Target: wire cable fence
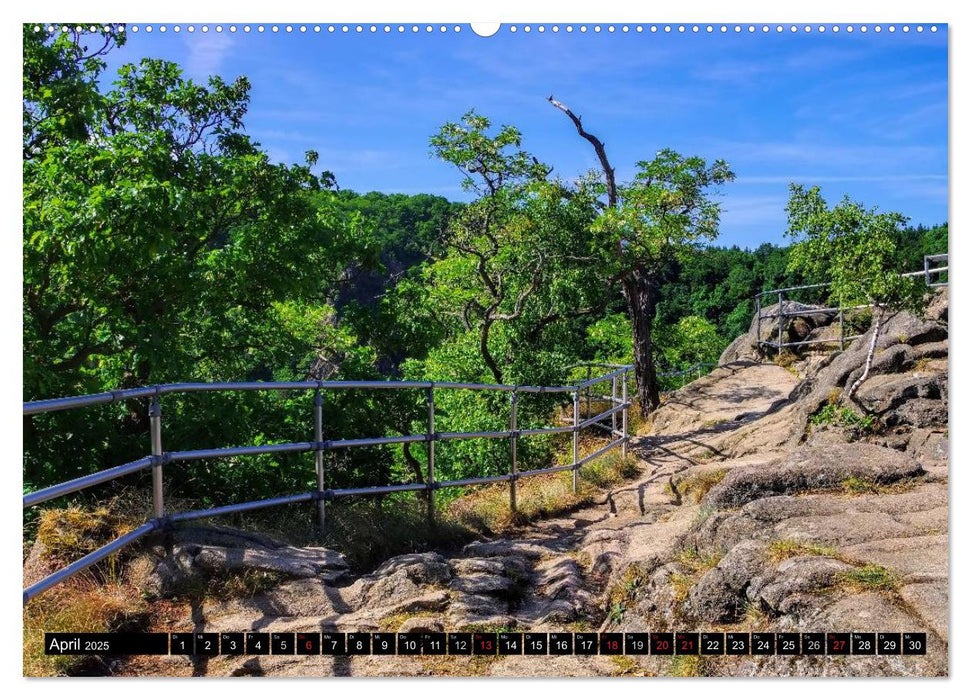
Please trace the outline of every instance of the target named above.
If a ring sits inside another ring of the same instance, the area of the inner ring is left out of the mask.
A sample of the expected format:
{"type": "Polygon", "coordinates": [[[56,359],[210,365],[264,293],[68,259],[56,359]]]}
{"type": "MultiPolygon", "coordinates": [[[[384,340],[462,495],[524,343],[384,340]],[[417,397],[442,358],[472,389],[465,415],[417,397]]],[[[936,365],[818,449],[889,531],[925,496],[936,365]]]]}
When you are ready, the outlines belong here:
{"type": "MultiPolygon", "coordinates": [[[[772,348],[779,352],[786,348],[816,345],[838,345],[841,352],[847,344],[861,337],[861,333],[853,333],[852,324],[848,323],[847,317],[854,312],[871,309],[870,304],[827,306],[823,304],[813,304],[791,298],[807,291],[820,292],[829,287],[831,283],[819,283],[763,291],[755,294],[756,342],[758,347],[772,348]],[[792,341],[785,340],[785,318],[823,316],[830,318],[830,314],[835,315],[838,326],[838,336],[834,338],[814,338],[792,341]],[[762,338],[762,321],[778,319],[776,340],[762,338]],[[776,309],[770,313],[763,313],[763,297],[776,297],[776,309]]],[[[901,274],[902,277],[923,277],[928,288],[947,286],[948,258],[947,253],[924,256],[923,270],[901,274]]]]}
{"type": "Polygon", "coordinates": [[[327,518],[327,503],[338,498],[409,492],[427,492],[428,518],[434,523],[436,489],[508,482],[511,511],[517,511],[516,483],[519,479],[571,470],[573,489],[577,491],[580,467],[619,447],[626,458],[629,444],[628,419],[628,379],[634,368],[630,365],[611,365],[611,371],[571,386],[527,386],[421,381],[314,381],[292,382],[178,383],[113,391],[96,394],[24,402],[22,415],[27,416],[141,398],[149,399],[150,456],[24,494],[22,503],[25,509],[145,470],[152,470],[152,518],[140,526],[23,590],[23,603],[147,535],[176,523],[298,503],[314,503],[319,527],[323,532],[327,518]],[[263,392],[314,391],[313,440],[287,443],[173,451],[165,452],[162,437],[162,399],[165,395],[214,392],[263,392]],[[164,475],[166,466],[198,460],[285,453],[314,453],[317,490],[301,493],[198,510],[168,513],[164,497],[164,475]],[[427,409],[426,431],[422,434],[327,440],[323,430],[323,391],[344,389],[389,390],[424,390],[427,409]],[[327,488],[325,452],[363,447],[406,443],[426,443],[426,481],[352,488],[327,488]],[[465,390],[505,392],[510,396],[508,430],[465,432],[436,432],[436,391],[465,390]],[[440,481],[436,480],[435,447],[438,442],[469,439],[497,439],[509,441],[509,468],[506,474],[440,481]],[[572,461],[568,464],[519,472],[518,443],[521,437],[572,433],[572,461]],[[518,424],[518,403],[523,394],[568,394],[571,413],[568,425],[522,429],[518,424]],[[594,426],[605,427],[610,418],[611,439],[606,445],[581,458],[579,454],[579,433],[594,426]],[[610,387],[610,395],[597,395],[598,401],[608,401],[608,407],[595,415],[581,415],[581,396],[592,397],[599,386],[610,387]]]}

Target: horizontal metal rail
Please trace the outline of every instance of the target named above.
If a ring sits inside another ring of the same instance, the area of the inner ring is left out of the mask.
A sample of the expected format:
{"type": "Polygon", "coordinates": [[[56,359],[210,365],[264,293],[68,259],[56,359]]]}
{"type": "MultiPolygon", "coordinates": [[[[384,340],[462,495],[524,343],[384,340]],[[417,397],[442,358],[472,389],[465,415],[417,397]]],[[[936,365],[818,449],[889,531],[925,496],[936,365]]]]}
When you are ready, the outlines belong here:
{"type": "Polygon", "coordinates": [[[200,510],[184,512],[170,515],[168,521],[175,522],[213,517],[255,510],[270,507],[310,501],[316,499],[316,493],[309,492],[301,494],[273,498],[200,510]]]}
{"type": "Polygon", "coordinates": [[[26,604],[30,599],[72,576],[83,571],[117,551],[141,538],[159,527],[159,522],[151,521],[140,526],[111,542],[41,580],[23,590],[23,603],[26,604]]]}
{"type": "Polygon", "coordinates": [[[135,461],[91,474],[66,482],[30,493],[23,496],[23,507],[25,508],[97,485],[141,470],[152,466],[155,460],[151,457],[146,457],[135,461]]]}
{"type": "MultiPolygon", "coordinates": [[[[578,390],[577,386],[526,386],[448,382],[412,381],[350,381],[260,382],[211,383],[187,383],[165,384],[79,396],[29,401],[23,403],[23,415],[32,415],[93,405],[115,403],[126,400],[175,394],[203,393],[207,392],[344,390],[359,389],[365,390],[428,389],[459,389],[527,393],[568,393],[578,390]]],[[[595,380],[600,381],[611,378],[616,373],[595,380]]]]}
{"type": "Polygon", "coordinates": [[[150,399],[149,409],[152,455],[23,495],[24,509],[150,468],[153,476],[153,508],[155,518],[24,590],[24,602],[153,531],[174,523],[241,513],[272,507],[309,502],[317,503],[320,526],[324,527],[325,503],[338,498],[379,496],[394,493],[424,491],[429,494],[429,516],[434,514],[431,498],[437,489],[509,482],[512,510],[516,509],[515,482],[521,478],[572,470],[575,490],[579,467],[619,446],[627,450],[627,413],[632,404],[627,399],[627,384],[632,365],[604,365],[610,372],[575,385],[559,386],[530,386],[420,381],[339,381],[192,383],[166,384],[23,403],[24,416],[145,398],[150,399]],[[309,441],[186,450],[164,452],[161,444],[161,398],[165,395],[241,391],[315,391],[315,440],[309,441]],[[203,509],[165,514],[161,471],[166,464],[271,454],[296,454],[314,452],[319,490],[203,509]],[[425,434],[324,440],[321,428],[321,392],[331,390],[425,390],[429,413],[428,430],[425,434]],[[422,442],[428,444],[428,482],[334,489],[325,488],[325,473],[321,456],[324,451],[422,442]],[[510,429],[472,432],[437,432],[434,427],[434,392],[441,389],[499,391],[511,393],[510,429]],[[510,439],[512,463],[510,473],[437,482],[434,477],[434,447],[437,442],[466,439],[510,439]],[[573,425],[519,429],[516,420],[516,399],[522,393],[555,393],[572,395],[573,425]],[[520,437],[572,433],[574,453],[571,464],[518,472],[516,443],[520,437]],[[579,460],[577,454],[578,432],[590,426],[608,427],[597,422],[612,417],[611,435],[622,436],[598,451],[579,460]],[[597,398],[612,404],[610,409],[580,422],[578,396],[603,382],[611,382],[611,395],[597,398]],[[617,431],[617,414],[623,414],[622,431],[617,431]]]}
{"type": "Polygon", "coordinates": [[[697,372],[699,370],[718,366],[717,363],[711,362],[700,362],[684,370],[659,373],[657,376],[662,377],[671,377],[687,375],[697,372]]]}

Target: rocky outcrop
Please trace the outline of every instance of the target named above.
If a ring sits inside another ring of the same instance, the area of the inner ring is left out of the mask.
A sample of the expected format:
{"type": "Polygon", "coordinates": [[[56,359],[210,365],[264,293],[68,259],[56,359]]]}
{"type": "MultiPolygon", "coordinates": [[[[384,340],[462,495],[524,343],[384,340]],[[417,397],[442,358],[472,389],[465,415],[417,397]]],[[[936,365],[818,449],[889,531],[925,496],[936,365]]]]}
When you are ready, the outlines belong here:
{"type": "Polygon", "coordinates": [[[758,498],[836,488],[849,479],[856,479],[875,484],[889,484],[903,479],[916,477],[924,473],[920,464],[895,450],[871,444],[858,443],[835,443],[822,446],[815,444],[803,446],[781,459],[734,469],[708,493],[708,503],[719,508],[735,508],[758,498]]]}
{"type": "Polygon", "coordinates": [[[142,557],[155,564],[150,567],[144,562],[137,568],[144,572],[143,578],[134,582],[146,595],[157,596],[168,595],[178,590],[188,582],[199,579],[217,579],[231,573],[251,571],[270,572],[284,578],[300,578],[313,577],[329,584],[339,580],[348,572],[348,565],[341,553],[322,547],[293,547],[264,535],[223,527],[222,526],[176,528],[163,536],[164,541],[149,547],[142,557]]]}
{"type": "MultiPolygon", "coordinates": [[[[782,304],[776,303],[761,309],[762,320],[754,316],[747,332],[740,336],[725,349],[719,359],[720,365],[743,360],[761,359],[766,353],[767,348],[760,347],[758,341],[778,342],[781,324],[783,342],[789,343],[816,340],[828,345],[835,344],[838,348],[839,338],[839,329],[832,326],[837,314],[820,305],[806,304],[786,299],[782,304]],[[780,307],[786,315],[780,318],[778,315],[780,307]]],[[[771,354],[777,353],[773,348],[771,354]]]]}

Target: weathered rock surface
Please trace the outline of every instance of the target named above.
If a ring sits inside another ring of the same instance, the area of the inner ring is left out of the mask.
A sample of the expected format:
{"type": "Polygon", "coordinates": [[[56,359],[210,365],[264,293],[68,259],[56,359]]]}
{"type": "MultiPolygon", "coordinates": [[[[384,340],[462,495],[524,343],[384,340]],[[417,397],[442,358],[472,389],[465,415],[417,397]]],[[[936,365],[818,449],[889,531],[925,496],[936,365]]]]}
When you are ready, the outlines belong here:
{"type": "Polygon", "coordinates": [[[894,450],[865,443],[836,443],[822,447],[811,445],[798,448],[786,457],[770,462],[733,469],[708,495],[708,502],[719,508],[738,507],[757,498],[838,487],[848,479],[855,478],[878,484],[886,484],[922,475],[921,465],[894,450]]]}

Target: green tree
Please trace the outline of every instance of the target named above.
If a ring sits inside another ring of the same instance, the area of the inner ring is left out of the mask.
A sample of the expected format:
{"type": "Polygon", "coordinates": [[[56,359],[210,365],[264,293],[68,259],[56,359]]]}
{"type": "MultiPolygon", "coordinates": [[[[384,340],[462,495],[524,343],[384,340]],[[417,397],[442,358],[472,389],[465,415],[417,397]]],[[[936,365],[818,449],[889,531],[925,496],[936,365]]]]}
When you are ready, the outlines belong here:
{"type": "MultiPolygon", "coordinates": [[[[119,44],[115,34],[37,33],[24,28],[23,303],[24,396],[29,399],[165,382],[324,377],[336,370],[366,373],[374,357],[334,321],[333,290],[351,261],[366,256],[367,233],[336,204],[336,196],[312,169],[316,154],[308,153],[307,165],[276,165],[241,129],[250,96],[246,78],[228,83],[214,76],[204,85],[185,79],[177,65],[152,58],[123,66],[109,89],[99,90],[104,55],[119,44]]],[[[26,481],[39,484],[144,454],[145,406],[135,400],[122,408],[77,412],[33,417],[25,421],[26,481]],[[41,439],[40,433],[70,436],[64,443],[41,439]]],[[[166,431],[169,447],[195,435],[197,445],[255,440],[292,420],[288,399],[213,397],[204,406],[190,402],[197,420],[166,431]]]]}
{"type": "Polygon", "coordinates": [[[700,244],[717,237],[720,207],[708,194],[711,188],[733,180],[735,176],[724,161],[716,160],[710,165],[701,157],[686,157],[670,149],[662,149],[651,161],[640,161],[633,182],[618,185],[603,142],[585,129],[579,116],[551,96],[549,102],[569,117],[580,136],[592,145],[601,164],[606,205],[591,229],[600,237],[599,243],[609,255],[610,265],[607,280],[619,282],[632,324],[633,356],[640,410],[646,416],[660,404],[660,391],[655,364],[655,353],[652,332],[666,270],[673,259],[695,251],[700,244]]]}
{"type": "Polygon", "coordinates": [[[595,290],[580,270],[596,260],[584,235],[594,212],[592,194],[582,184],[572,189],[549,179],[550,169],[521,148],[521,133],[512,126],[504,126],[491,136],[489,119],[470,111],[457,123],[446,123],[430,142],[437,157],[456,166],[463,175],[463,186],[478,197],[452,219],[447,238],[448,254],[436,260],[429,270],[432,303],[455,320],[462,333],[476,334],[479,354],[492,379],[500,384],[507,380],[507,367],[516,361],[509,354],[515,344],[521,352],[539,344],[540,338],[551,324],[587,314],[603,306],[604,294],[595,290]],[[496,342],[494,332],[498,325],[506,326],[508,343],[496,342]]]}
{"type": "Polygon", "coordinates": [[[865,303],[874,308],[870,342],[863,373],[847,392],[850,398],[868,377],[878,336],[888,314],[905,309],[916,311],[921,307],[924,292],[923,281],[914,277],[903,277],[898,266],[898,253],[895,242],[907,218],[897,212],[882,212],[852,201],[846,196],[831,209],[822,197],[818,187],[807,188],[791,183],[787,211],[789,224],[787,234],[794,242],[790,251],[789,268],[810,275],[828,274],[830,299],[834,305],[843,306],[865,303]]]}

